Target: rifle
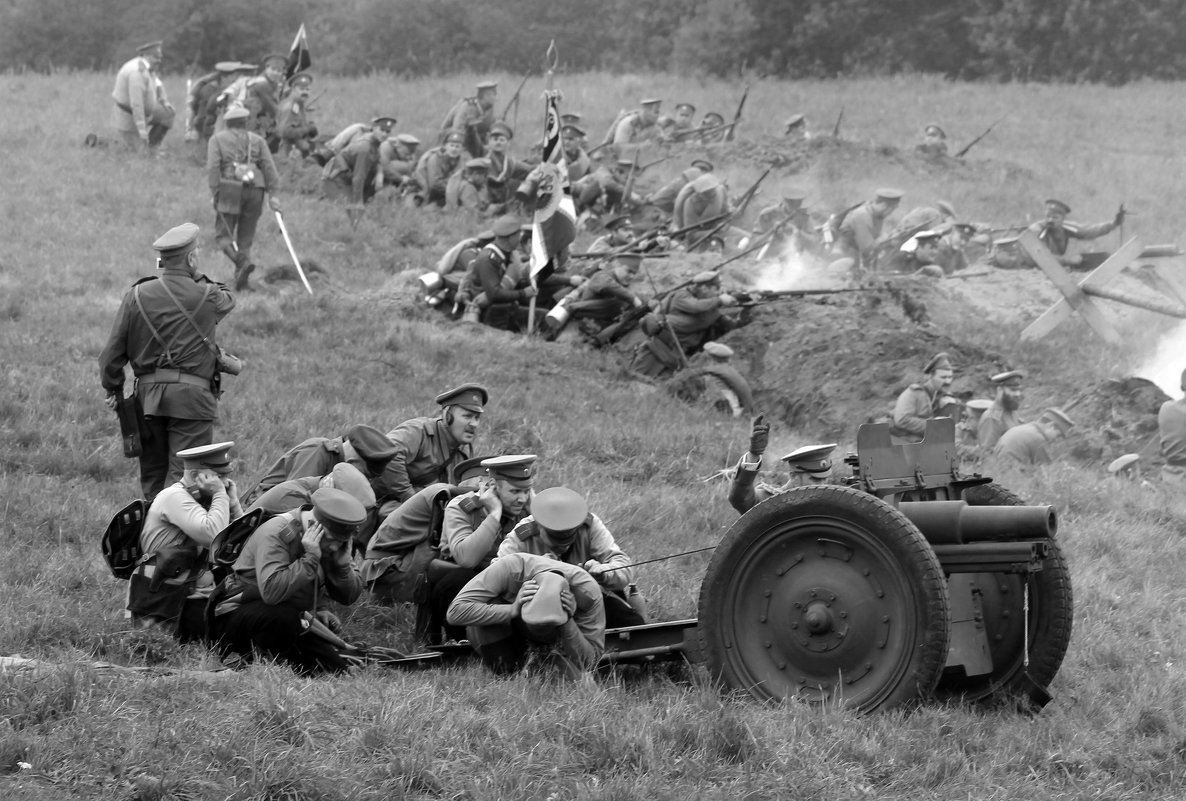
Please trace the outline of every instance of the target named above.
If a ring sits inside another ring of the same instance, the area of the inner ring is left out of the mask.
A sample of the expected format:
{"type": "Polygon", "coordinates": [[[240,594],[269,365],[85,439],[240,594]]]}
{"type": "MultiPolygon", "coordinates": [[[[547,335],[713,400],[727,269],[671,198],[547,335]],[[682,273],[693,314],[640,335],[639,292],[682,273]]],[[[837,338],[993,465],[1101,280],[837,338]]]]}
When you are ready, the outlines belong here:
{"type": "Polygon", "coordinates": [[[673,155],[669,155],[663,157],[639,166],[639,172],[642,172],[650,168],[673,158],[673,155]]]}
{"type": "MultiPolygon", "coordinates": [[[[709,135],[724,130],[728,130],[731,134],[733,129],[738,123],[736,122],[724,123],[706,128],[694,128],[680,131],[673,135],[671,142],[681,142],[687,137],[691,137],[695,135],[709,135]]],[[[726,136],[726,141],[730,141],[730,137],[726,136]]]]}
{"type": "Polygon", "coordinates": [[[705,236],[687,249],[693,251],[717,234],[729,224],[731,220],[741,216],[756,193],[757,189],[772,170],[772,166],[767,168],[743,195],[737,209],[726,215],[724,220],[705,236]]]}
{"type": "Polygon", "coordinates": [[[532,74],[528,73],[522,80],[515,92],[509,100],[499,120],[505,121],[512,107],[516,108],[522,91],[532,74]]]}
{"type": "Polygon", "coordinates": [[[738,293],[746,298],[737,305],[743,307],[751,307],[777,301],[812,296],[823,296],[835,294],[876,291],[873,287],[849,287],[847,288],[788,290],[765,290],[749,293],[738,293]]]}
{"type": "Polygon", "coordinates": [[[735,131],[735,127],[741,120],[743,110],[751,87],[747,85],[738,106],[725,138],[725,141],[733,141],[735,131]]]}
{"type": "Polygon", "coordinates": [[[640,149],[635,149],[633,157],[631,167],[624,185],[621,198],[615,211],[619,211],[629,206],[635,178],[639,165],[639,155],[640,149]]]}
{"type": "Polygon", "coordinates": [[[831,138],[839,138],[841,124],[844,115],[845,107],[842,106],[832,130],[831,138]]]}
{"type": "Polygon", "coordinates": [[[305,102],[305,110],[307,113],[311,113],[315,111],[314,104],[326,93],[327,89],[323,89],[310,99],[305,102]]]}
{"type": "Polygon", "coordinates": [[[591,157],[598,152],[612,144],[612,142],[605,142],[585,152],[587,156],[591,157]]]}
{"type": "MultiPolygon", "coordinates": [[[[570,254],[571,259],[597,258],[609,259],[623,254],[632,252],[640,244],[653,237],[663,234],[663,226],[660,225],[646,231],[621,247],[610,251],[591,253],[570,254]]],[[[725,213],[669,233],[666,235],[673,238],[688,232],[714,224],[726,219],[729,215],[725,213]]]]}
{"type": "Polygon", "coordinates": [[[1010,115],[1006,114],[994,122],[978,136],[973,139],[953,156],[955,158],[960,159],[968,153],[972,147],[973,147],[986,137],[999,123],[1003,121],[1010,115]]]}

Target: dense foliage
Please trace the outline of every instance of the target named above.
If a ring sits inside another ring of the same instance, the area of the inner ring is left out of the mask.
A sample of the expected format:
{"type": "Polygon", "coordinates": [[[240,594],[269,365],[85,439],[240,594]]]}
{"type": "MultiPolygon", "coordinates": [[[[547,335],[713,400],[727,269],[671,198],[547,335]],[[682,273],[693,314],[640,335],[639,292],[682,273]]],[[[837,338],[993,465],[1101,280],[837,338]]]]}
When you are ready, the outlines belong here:
{"type": "Polygon", "coordinates": [[[603,0],[505,0],[477,3],[467,0],[96,0],[82,5],[71,0],[0,0],[0,69],[109,68],[126,59],[136,45],[149,38],[164,38],[170,71],[198,71],[226,58],[255,59],[267,51],[286,50],[298,24],[307,23],[317,69],[346,75],[385,71],[408,75],[492,70],[522,72],[537,70],[549,39],[557,40],[565,68],[576,70],[648,71],[661,70],[729,75],[745,71],[788,77],[927,72],[968,79],[1122,82],[1140,78],[1177,79],[1186,75],[1186,5],[1176,0],[911,0],[603,0]]]}

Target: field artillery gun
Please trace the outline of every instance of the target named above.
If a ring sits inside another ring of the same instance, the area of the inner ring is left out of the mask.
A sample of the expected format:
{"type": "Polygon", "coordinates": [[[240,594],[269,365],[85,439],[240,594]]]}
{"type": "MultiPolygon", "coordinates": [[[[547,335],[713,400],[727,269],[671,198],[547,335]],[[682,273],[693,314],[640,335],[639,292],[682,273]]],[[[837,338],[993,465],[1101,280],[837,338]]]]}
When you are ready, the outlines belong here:
{"type": "Polygon", "coordinates": [[[842,485],[799,487],[761,502],[734,523],[715,550],[700,589],[697,619],[607,631],[606,662],[625,662],[669,656],[702,662],[727,686],[770,701],[794,698],[864,711],[883,710],[925,698],[991,702],[1020,699],[1039,708],[1051,699],[1046,689],[1058,671],[1070,639],[1073,613],[1069,573],[1055,537],[1057,518],[1051,506],[1030,506],[986,477],[960,475],[952,419],[930,419],[922,443],[893,444],[886,424],[864,425],[858,433],[857,453],[845,460],[854,470],[842,485]]]}

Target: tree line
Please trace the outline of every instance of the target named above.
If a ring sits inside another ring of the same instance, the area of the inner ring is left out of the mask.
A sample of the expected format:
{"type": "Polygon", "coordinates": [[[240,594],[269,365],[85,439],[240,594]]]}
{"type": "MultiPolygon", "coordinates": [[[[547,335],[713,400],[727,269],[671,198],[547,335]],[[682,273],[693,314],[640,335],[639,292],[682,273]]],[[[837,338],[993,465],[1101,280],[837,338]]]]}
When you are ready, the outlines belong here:
{"type": "Polygon", "coordinates": [[[0,0],[0,70],[112,69],[134,54],[135,46],[149,39],[165,40],[167,72],[198,72],[226,59],[253,60],[270,51],[286,52],[298,26],[304,21],[317,71],[348,75],[388,72],[410,76],[468,71],[539,72],[548,41],[556,40],[564,69],[812,77],[931,72],[959,79],[1123,83],[1138,79],[1186,78],[1186,4],[1178,0],[731,0],[455,0],[89,0],[0,0]]]}

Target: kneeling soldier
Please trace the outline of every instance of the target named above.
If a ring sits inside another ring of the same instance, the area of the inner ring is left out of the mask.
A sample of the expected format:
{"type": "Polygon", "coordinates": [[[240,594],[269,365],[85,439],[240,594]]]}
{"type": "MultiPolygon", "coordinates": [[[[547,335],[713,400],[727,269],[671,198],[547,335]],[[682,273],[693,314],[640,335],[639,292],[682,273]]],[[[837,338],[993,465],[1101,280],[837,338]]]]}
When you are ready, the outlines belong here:
{"type": "Polygon", "coordinates": [[[206,601],[213,589],[213,579],[206,563],[206,551],[216,535],[242,512],[236,486],[228,476],[234,471],[229,451],[234,442],[221,442],[178,451],[177,457],[182,460],[183,472],[180,481],[165,488],[156,497],[147,511],[139,543],[144,555],[129,581],[126,614],[137,628],[159,628],[177,636],[183,642],[202,639],[205,633],[203,618],[206,601]]]}
{"type": "Polygon", "coordinates": [[[546,661],[556,665],[571,679],[594,667],[605,648],[605,612],[600,589],[590,574],[581,568],[536,555],[516,553],[499,559],[465,585],[449,607],[448,623],[466,627],[469,640],[489,668],[500,675],[514,672],[524,665],[533,647],[543,649],[546,661]]]}
{"type": "Polygon", "coordinates": [[[286,662],[303,675],[312,675],[324,672],[342,672],[349,666],[329,640],[315,634],[320,624],[336,632],[341,623],[333,613],[323,607],[326,597],[343,604],[355,603],[362,591],[363,583],[351,560],[351,540],[356,528],[367,519],[363,505],[343,490],[323,488],[313,493],[311,506],[270,519],[251,535],[235,563],[234,570],[214,597],[212,633],[225,657],[234,654],[249,660],[254,652],[286,662]]]}
{"type": "Polygon", "coordinates": [[[499,560],[513,553],[525,553],[543,556],[583,568],[601,585],[607,626],[614,628],[646,624],[646,620],[627,600],[626,592],[633,582],[633,572],[630,559],[618,546],[611,533],[599,517],[588,510],[587,502],[580,494],[566,487],[555,487],[541,491],[532,500],[532,514],[521,522],[502,542],[498,551],[499,560]]]}

